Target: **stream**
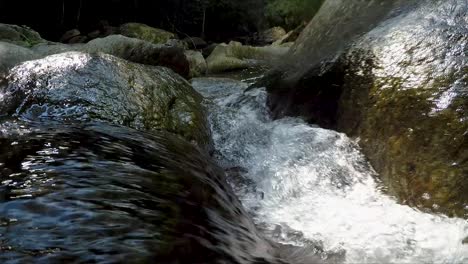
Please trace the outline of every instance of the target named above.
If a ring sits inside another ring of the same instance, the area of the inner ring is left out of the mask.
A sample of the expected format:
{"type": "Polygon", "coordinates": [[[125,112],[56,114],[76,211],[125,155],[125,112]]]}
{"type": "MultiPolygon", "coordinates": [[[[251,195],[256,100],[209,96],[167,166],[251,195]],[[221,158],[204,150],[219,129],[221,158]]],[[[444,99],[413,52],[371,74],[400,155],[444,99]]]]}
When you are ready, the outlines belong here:
{"type": "Polygon", "coordinates": [[[245,90],[254,79],[239,81],[227,78],[200,78],[192,80],[193,87],[204,96],[210,119],[216,151],[215,157],[219,165],[227,171],[228,181],[257,226],[273,241],[283,244],[292,245],[308,249],[291,256],[299,261],[311,252],[321,255],[324,259],[331,255],[343,255],[346,263],[468,263],[468,246],[462,242],[468,234],[468,224],[466,220],[427,213],[397,203],[393,197],[387,196],[378,180],[378,176],[360,152],[356,142],[344,134],[310,125],[297,118],[271,119],[266,104],[267,92],[263,89],[245,90]]]}

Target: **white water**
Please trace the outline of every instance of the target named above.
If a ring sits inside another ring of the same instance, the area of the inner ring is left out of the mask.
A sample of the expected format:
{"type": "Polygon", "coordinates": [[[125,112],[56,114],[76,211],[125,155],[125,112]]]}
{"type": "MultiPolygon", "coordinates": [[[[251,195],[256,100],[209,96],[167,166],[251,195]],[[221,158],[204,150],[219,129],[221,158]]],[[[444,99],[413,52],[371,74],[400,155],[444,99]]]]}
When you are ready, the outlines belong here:
{"type": "Polygon", "coordinates": [[[468,263],[468,246],[461,243],[468,235],[468,222],[462,219],[451,219],[444,216],[424,213],[412,208],[398,204],[393,198],[383,194],[374,178],[375,174],[351,139],[340,133],[311,126],[298,119],[288,118],[274,121],[269,118],[266,102],[266,93],[263,88],[243,93],[247,85],[233,80],[206,78],[193,80],[193,86],[207,98],[215,145],[220,164],[226,168],[235,167],[229,179],[243,204],[253,216],[257,225],[278,242],[300,246],[312,243],[321,245],[326,252],[345,252],[345,263],[468,263]]]}

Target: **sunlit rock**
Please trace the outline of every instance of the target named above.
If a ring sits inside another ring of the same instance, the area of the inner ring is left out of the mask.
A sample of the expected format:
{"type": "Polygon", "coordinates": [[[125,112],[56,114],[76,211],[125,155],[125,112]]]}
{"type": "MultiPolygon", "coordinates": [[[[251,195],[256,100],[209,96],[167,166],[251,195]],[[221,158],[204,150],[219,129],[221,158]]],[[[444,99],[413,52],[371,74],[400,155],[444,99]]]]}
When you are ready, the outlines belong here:
{"type": "Polygon", "coordinates": [[[83,121],[102,120],[146,131],[165,130],[180,135],[204,148],[210,146],[210,136],[205,119],[204,110],[200,104],[201,96],[181,77],[169,69],[132,63],[109,55],[92,55],[76,52],[71,52],[50,56],[43,59],[24,63],[14,68],[7,79],[8,84],[0,91],[4,95],[0,104],[0,114],[15,115],[34,120],[45,118],[49,118],[61,120],[79,120],[83,121]]]}

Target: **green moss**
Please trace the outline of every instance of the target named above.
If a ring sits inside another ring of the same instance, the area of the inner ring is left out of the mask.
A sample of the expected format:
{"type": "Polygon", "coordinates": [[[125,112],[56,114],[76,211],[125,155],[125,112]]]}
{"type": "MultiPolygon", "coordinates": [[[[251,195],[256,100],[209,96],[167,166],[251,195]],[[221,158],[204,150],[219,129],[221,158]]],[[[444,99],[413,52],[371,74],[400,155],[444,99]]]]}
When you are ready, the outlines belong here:
{"type": "Polygon", "coordinates": [[[122,35],[133,38],[137,38],[143,40],[156,44],[162,44],[166,43],[170,39],[175,38],[175,35],[172,33],[164,30],[151,27],[144,24],[136,23],[128,23],[121,26],[120,29],[122,35]]]}

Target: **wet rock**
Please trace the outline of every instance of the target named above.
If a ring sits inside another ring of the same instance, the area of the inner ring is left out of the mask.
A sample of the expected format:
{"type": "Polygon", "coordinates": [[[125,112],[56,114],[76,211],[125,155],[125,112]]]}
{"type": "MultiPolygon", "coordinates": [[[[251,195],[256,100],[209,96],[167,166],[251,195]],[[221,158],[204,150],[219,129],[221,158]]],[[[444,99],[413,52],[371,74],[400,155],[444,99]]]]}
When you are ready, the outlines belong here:
{"type": "Polygon", "coordinates": [[[360,139],[360,145],[381,177],[389,193],[396,196],[401,202],[429,210],[460,216],[467,216],[468,190],[468,144],[468,113],[467,58],[467,21],[468,3],[462,0],[444,1],[403,2],[395,0],[386,2],[379,6],[361,5],[349,2],[348,8],[342,7],[335,9],[333,1],[328,1],[311,24],[306,29],[288,54],[291,61],[297,60],[295,64],[287,62],[288,67],[270,74],[270,83],[266,82],[270,92],[270,104],[277,116],[290,115],[301,115],[326,127],[336,128],[360,139]],[[374,9],[372,13],[360,12],[369,8],[374,9]],[[342,34],[344,26],[348,27],[346,36],[342,34]],[[329,30],[325,33],[321,33],[324,27],[329,30]]]}
{"type": "Polygon", "coordinates": [[[206,123],[204,110],[201,105],[201,96],[182,78],[169,69],[162,67],[155,67],[132,63],[112,56],[103,54],[93,55],[77,52],[71,52],[50,56],[43,59],[24,63],[14,68],[7,79],[7,86],[2,89],[0,115],[19,115],[24,118],[35,120],[45,118],[51,118],[55,120],[78,120],[82,121],[101,120],[145,131],[165,130],[179,135],[207,150],[211,147],[210,133],[206,123]]]}
{"type": "Polygon", "coordinates": [[[282,263],[274,258],[275,250],[258,232],[225,180],[222,171],[211,162],[209,157],[178,137],[162,132],[148,134],[124,127],[97,122],[76,124],[64,122],[36,122],[32,123],[15,122],[0,124],[0,166],[9,170],[8,175],[1,178],[3,182],[0,209],[0,232],[2,236],[0,262],[42,262],[46,263],[67,262],[132,262],[185,263],[282,263]]]}
{"type": "Polygon", "coordinates": [[[207,59],[208,72],[213,73],[235,70],[243,69],[258,65],[265,64],[276,59],[285,54],[288,50],[288,48],[282,47],[274,47],[270,46],[266,47],[260,47],[244,46],[238,42],[232,42],[227,45],[219,43],[207,59]]]}
{"type": "Polygon", "coordinates": [[[188,77],[190,68],[189,63],[182,48],[160,45],[156,45],[142,40],[126,37],[119,35],[113,35],[108,37],[95,39],[85,44],[66,45],[54,43],[44,44],[33,47],[33,49],[43,56],[46,56],[58,53],[72,51],[78,51],[90,53],[105,53],[133,62],[150,65],[163,66],[168,67],[184,77],[188,77]]]}
{"type": "Polygon", "coordinates": [[[20,46],[29,47],[36,45],[36,44],[46,42],[37,32],[25,26],[21,26],[5,24],[0,24],[0,41],[13,43],[20,46]]]}
{"type": "Polygon", "coordinates": [[[81,35],[81,32],[77,29],[73,29],[68,31],[63,34],[59,41],[63,43],[67,43],[73,38],[81,35]]]}
{"type": "Polygon", "coordinates": [[[69,45],[70,44],[74,44],[85,43],[88,41],[88,37],[86,36],[78,35],[80,36],[76,36],[68,40],[69,45]]]}
{"type": "Polygon", "coordinates": [[[197,37],[188,37],[184,39],[183,40],[190,49],[198,49],[198,50],[206,48],[208,45],[206,41],[201,38],[197,37]]]}
{"type": "Polygon", "coordinates": [[[129,23],[123,24],[120,28],[120,34],[128,37],[135,38],[143,40],[150,42],[154,44],[162,44],[166,43],[170,39],[176,38],[175,34],[161,29],[154,28],[144,24],[138,23],[129,23]]]}
{"type": "Polygon", "coordinates": [[[197,51],[189,50],[184,52],[189,62],[190,66],[190,72],[189,76],[190,78],[197,77],[201,76],[205,74],[207,70],[207,64],[201,52],[197,51]]]}
{"type": "Polygon", "coordinates": [[[36,53],[27,48],[10,43],[4,42],[0,42],[0,80],[6,77],[10,69],[22,62],[35,59],[39,57],[36,53]]]}

